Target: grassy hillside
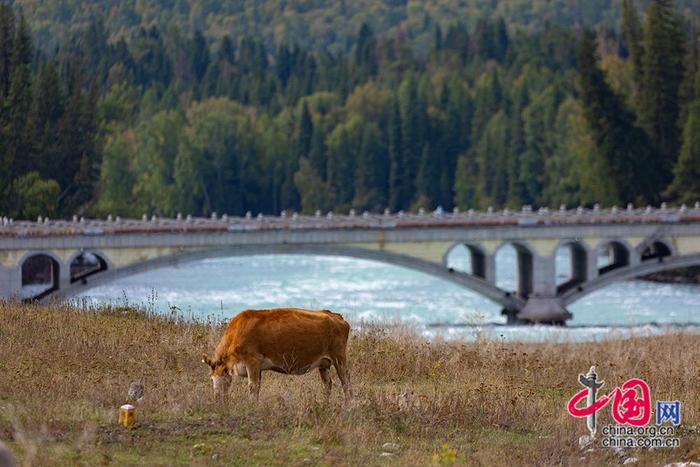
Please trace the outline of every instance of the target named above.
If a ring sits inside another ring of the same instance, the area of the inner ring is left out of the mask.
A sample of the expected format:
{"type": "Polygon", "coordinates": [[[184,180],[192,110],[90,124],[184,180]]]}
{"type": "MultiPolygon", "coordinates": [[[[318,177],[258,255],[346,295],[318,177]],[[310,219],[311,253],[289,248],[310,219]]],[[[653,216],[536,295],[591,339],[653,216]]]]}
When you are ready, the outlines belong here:
{"type": "MultiPolygon", "coordinates": [[[[609,28],[618,26],[621,0],[551,0],[547,1],[511,0],[407,0],[245,0],[230,2],[219,0],[151,0],[114,2],[106,0],[65,0],[48,2],[37,0],[14,0],[29,18],[42,46],[56,43],[57,38],[64,37],[88,25],[93,18],[103,18],[112,38],[129,37],[139,28],[155,26],[164,31],[176,27],[187,34],[199,29],[213,37],[254,35],[271,43],[296,43],[305,48],[327,48],[336,53],[353,44],[357,31],[365,21],[375,29],[392,35],[401,29],[420,48],[425,47],[432,39],[435,24],[446,27],[460,20],[472,28],[481,17],[503,17],[511,28],[536,28],[550,22],[566,25],[599,25],[609,28]]],[[[682,0],[677,3],[682,11],[698,6],[691,0],[682,0]]],[[[649,2],[643,1],[641,7],[649,2]]]]}
{"type": "MultiPolygon", "coordinates": [[[[623,460],[610,450],[600,449],[584,455],[577,446],[579,436],[586,433],[584,421],[572,419],[563,409],[569,397],[580,388],[576,381],[577,374],[597,362],[601,376],[611,387],[635,375],[649,381],[653,398],[679,398],[683,404],[682,445],[676,450],[630,451],[623,455],[640,458],[638,465],[658,465],[667,461],[700,460],[700,439],[693,429],[699,421],[700,391],[696,383],[700,370],[700,337],[683,335],[588,344],[528,345],[497,342],[459,343],[426,342],[407,331],[388,333],[372,326],[352,333],[349,349],[356,400],[344,407],[337,381],[330,403],[324,403],[318,374],[293,377],[264,373],[259,405],[249,402],[243,381],[235,381],[230,402],[223,406],[212,399],[204,365],[198,360],[202,352],[213,349],[222,328],[160,318],[129,310],[78,311],[70,308],[0,304],[0,436],[26,465],[311,465],[421,465],[453,462],[474,465],[568,465],[584,463],[615,464],[623,460]],[[124,402],[130,381],[143,381],[147,391],[133,430],[117,426],[117,407],[124,402]],[[383,448],[384,443],[397,443],[396,447],[383,448]]],[[[599,423],[609,423],[610,411],[605,410],[599,423]]]]}

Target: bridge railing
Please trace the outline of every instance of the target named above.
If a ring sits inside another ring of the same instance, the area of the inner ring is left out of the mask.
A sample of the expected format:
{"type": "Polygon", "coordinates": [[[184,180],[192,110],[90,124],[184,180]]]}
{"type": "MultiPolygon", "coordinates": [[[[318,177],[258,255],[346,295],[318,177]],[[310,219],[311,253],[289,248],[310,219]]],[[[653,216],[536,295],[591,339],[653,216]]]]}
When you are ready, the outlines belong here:
{"type": "Polygon", "coordinates": [[[372,213],[366,212],[358,214],[354,210],[346,214],[330,213],[310,215],[283,212],[277,216],[247,213],[244,217],[212,214],[209,218],[178,215],[174,218],[143,215],[141,219],[124,219],[110,215],[105,219],[87,219],[75,216],[70,220],[51,219],[41,216],[35,221],[18,221],[4,217],[0,218],[0,236],[43,236],[94,235],[147,232],[212,232],[274,230],[387,229],[431,227],[456,227],[512,225],[517,226],[616,224],[674,223],[700,222],[700,202],[692,206],[671,207],[667,206],[636,208],[630,205],[623,209],[615,207],[604,209],[599,207],[568,209],[563,206],[554,210],[545,207],[535,210],[527,206],[516,212],[510,209],[478,211],[474,210],[446,212],[439,208],[431,213],[421,210],[417,213],[396,212],[372,213]]]}

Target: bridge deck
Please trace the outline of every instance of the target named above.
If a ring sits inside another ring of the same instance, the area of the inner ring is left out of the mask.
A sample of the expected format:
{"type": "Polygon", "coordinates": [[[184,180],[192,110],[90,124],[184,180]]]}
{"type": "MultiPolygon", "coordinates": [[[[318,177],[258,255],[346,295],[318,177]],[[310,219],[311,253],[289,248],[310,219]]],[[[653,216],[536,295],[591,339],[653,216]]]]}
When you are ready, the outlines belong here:
{"type": "Polygon", "coordinates": [[[4,217],[0,223],[0,237],[39,237],[136,233],[204,232],[294,230],[375,229],[395,229],[425,227],[447,227],[530,226],[635,224],[680,223],[700,222],[700,207],[695,208],[618,210],[581,209],[562,211],[551,211],[544,209],[537,211],[510,212],[506,210],[497,212],[482,212],[411,214],[378,214],[310,216],[300,215],[230,217],[225,215],[220,217],[175,219],[158,217],[135,219],[88,220],[75,218],[71,221],[41,219],[37,221],[14,221],[4,217]]]}

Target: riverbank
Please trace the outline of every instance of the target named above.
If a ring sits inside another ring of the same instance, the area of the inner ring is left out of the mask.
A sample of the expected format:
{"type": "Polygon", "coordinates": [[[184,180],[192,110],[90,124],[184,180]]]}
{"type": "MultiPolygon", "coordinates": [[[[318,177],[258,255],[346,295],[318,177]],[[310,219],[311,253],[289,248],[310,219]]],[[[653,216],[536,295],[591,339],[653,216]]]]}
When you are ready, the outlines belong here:
{"type": "Polygon", "coordinates": [[[695,284],[700,285],[700,267],[691,267],[687,268],[682,268],[668,271],[664,271],[641,277],[641,279],[654,282],[665,283],[690,284],[695,284]]]}
{"type": "MultiPolygon", "coordinates": [[[[594,362],[610,389],[631,377],[642,377],[651,385],[653,398],[682,400],[681,447],[671,450],[631,450],[623,455],[638,458],[641,465],[700,459],[700,437],[690,429],[700,421],[700,387],[700,336],[678,335],[599,343],[513,344],[486,340],[473,343],[426,342],[407,329],[384,330],[374,326],[353,333],[348,347],[356,399],[345,407],[337,381],[329,404],[324,401],[317,373],[294,377],[265,373],[259,404],[248,401],[243,380],[235,381],[231,399],[225,406],[212,400],[206,367],[200,362],[200,353],[211,351],[221,335],[221,326],[153,316],[131,309],[102,308],[98,311],[82,311],[62,306],[0,304],[0,437],[26,465],[225,465],[380,464],[425,465],[435,461],[485,465],[620,463],[621,458],[609,450],[600,449],[584,455],[578,446],[578,437],[587,433],[584,420],[572,419],[564,410],[567,400],[580,389],[576,377],[594,362]],[[146,399],[137,409],[137,426],[130,430],[117,426],[117,407],[125,402],[131,381],[144,382],[146,399]]],[[[610,422],[609,409],[600,414],[600,424],[610,422]]]]}

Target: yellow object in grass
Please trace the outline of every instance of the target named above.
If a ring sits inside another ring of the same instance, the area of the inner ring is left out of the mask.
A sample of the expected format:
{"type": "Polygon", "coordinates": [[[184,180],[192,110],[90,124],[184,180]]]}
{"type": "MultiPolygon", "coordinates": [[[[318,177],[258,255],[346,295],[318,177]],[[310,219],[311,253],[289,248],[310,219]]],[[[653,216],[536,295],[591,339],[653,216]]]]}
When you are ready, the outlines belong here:
{"type": "Polygon", "coordinates": [[[123,426],[128,427],[133,425],[135,421],[135,407],[130,404],[125,404],[120,407],[118,423],[123,426]]]}

